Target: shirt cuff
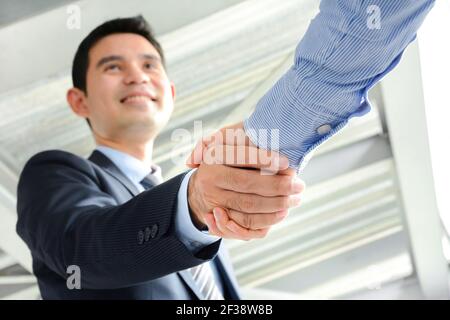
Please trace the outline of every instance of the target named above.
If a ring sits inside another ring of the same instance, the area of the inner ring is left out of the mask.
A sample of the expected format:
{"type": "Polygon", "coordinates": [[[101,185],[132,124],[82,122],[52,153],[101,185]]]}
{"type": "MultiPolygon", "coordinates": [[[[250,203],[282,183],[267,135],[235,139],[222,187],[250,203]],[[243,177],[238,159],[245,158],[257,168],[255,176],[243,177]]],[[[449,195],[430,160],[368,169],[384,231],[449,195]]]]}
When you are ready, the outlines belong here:
{"type": "Polygon", "coordinates": [[[176,214],[175,219],[175,227],[176,233],[182,242],[191,252],[195,253],[205,247],[219,240],[220,237],[208,234],[208,231],[201,231],[195,227],[190,214],[188,204],[188,184],[192,175],[196,169],[193,169],[185,175],[182,182],[178,193],[176,214]]]}

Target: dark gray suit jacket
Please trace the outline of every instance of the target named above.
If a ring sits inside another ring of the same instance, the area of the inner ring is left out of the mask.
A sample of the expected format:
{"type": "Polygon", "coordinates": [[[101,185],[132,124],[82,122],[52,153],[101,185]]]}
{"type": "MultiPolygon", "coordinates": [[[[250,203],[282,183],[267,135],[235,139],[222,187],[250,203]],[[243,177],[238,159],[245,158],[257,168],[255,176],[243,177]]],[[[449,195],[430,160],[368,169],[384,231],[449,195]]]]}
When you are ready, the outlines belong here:
{"type": "Polygon", "coordinates": [[[40,153],[30,159],[22,172],[19,183],[17,207],[18,215],[17,232],[30,248],[33,259],[33,269],[38,281],[42,297],[46,299],[203,299],[201,293],[187,269],[212,259],[220,273],[226,299],[239,299],[237,285],[228,256],[220,240],[204,248],[195,255],[178,239],[174,226],[174,217],[177,206],[177,196],[184,174],[179,175],[140,194],[131,181],[101,152],[94,151],[88,160],[66,152],[54,150],[40,153]],[[67,268],[71,265],[77,265],[81,271],[81,289],[67,289],[67,268]]]}

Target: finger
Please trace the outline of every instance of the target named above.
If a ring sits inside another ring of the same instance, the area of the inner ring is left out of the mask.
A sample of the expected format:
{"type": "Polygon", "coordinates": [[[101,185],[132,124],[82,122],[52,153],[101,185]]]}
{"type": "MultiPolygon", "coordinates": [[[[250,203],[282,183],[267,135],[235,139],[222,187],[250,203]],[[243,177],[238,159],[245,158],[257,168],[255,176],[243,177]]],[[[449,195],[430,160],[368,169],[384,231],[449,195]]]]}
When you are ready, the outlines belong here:
{"type": "Polygon", "coordinates": [[[221,140],[221,144],[230,145],[256,146],[251,142],[245,131],[243,126],[243,122],[239,122],[239,123],[225,127],[219,130],[218,134],[221,134],[220,140],[216,138],[216,142],[221,140]]]}
{"type": "Polygon", "coordinates": [[[260,239],[265,237],[270,229],[271,228],[265,228],[253,230],[247,229],[240,226],[230,219],[227,224],[227,228],[233,231],[234,233],[239,234],[243,237],[253,239],[260,239]]]}
{"type": "Polygon", "coordinates": [[[247,241],[251,239],[247,237],[243,237],[242,233],[238,233],[234,232],[228,228],[227,227],[226,225],[229,219],[224,209],[218,208],[214,208],[213,211],[214,216],[216,225],[219,231],[223,234],[225,238],[244,240],[247,241]]]}
{"type": "Polygon", "coordinates": [[[222,167],[220,172],[223,178],[216,180],[216,186],[225,190],[233,191],[241,193],[246,193],[272,197],[273,196],[287,196],[301,193],[304,189],[304,182],[295,176],[286,174],[280,175],[261,175],[258,170],[252,170],[227,167],[222,167]]]}
{"type": "Polygon", "coordinates": [[[220,208],[214,208],[214,216],[216,219],[216,223],[222,232],[231,236],[235,238],[247,241],[251,239],[260,238],[265,237],[269,229],[269,228],[250,230],[242,227],[238,225],[228,218],[227,210],[220,208]]]}
{"type": "Polygon", "coordinates": [[[207,144],[205,140],[204,139],[200,139],[197,143],[194,149],[186,160],[185,163],[188,167],[193,168],[194,168],[198,167],[201,163],[203,159],[203,153],[207,146],[207,144]]]}
{"type": "MultiPolygon", "coordinates": [[[[226,131],[230,130],[230,128],[234,128],[234,126],[229,127],[225,127],[214,133],[205,137],[202,137],[197,143],[194,149],[188,157],[185,162],[188,167],[195,168],[199,166],[203,160],[203,156],[206,149],[211,145],[221,145],[226,144],[224,140],[225,140],[227,135],[226,131]]],[[[236,141],[237,144],[241,144],[247,141],[241,139],[236,141]]],[[[228,141],[231,145],[231,141],[229,138],[228,141]]],[[[246,137],[245,132],[244,135],[246,137]]],[[[239,126],[239,124],[236,125],[239,126]]]]}
{"type": "Polygon", "coordinates": [[[298,206],[301,201],[301,196],[297,194],[289,196],[284,196],[268,197],[252,194],[239,193],[232,191],[224,190],[220,190],[218,199],[221,204],[219,206],[246,213],[270,213],[280,211],[298,206]]]}
{"type": "Polygon", "coordinates": [[[217,219],[213,214],[208,214],[206,219],[204,220],[207,220],[207,225],[209,226],[210,230],[210,234],[219,236],[223,238],[236,239],[247,241],[251,239],[243,236],[230,230],[229,228],[225,227],[225,225],[228,219],[226,218],[226,214],[217,215],[217,219]]]}
{"type": "Polygon", "coordinates": [[[203,162],[210,165],[217,164],[221,164],[236,167],[262,169],[275,172],[288,169],[289,165],[289,159],[276,152],[257,148],[258,147],[246,146],[234,146],[228,145],[210,144],[203,153],[203,162]]]}
{"type": "Polygon", "coordinates": [[[281,170],[277,173],[281,175],[297,176],[297,174],[296,170],[292,168],[287,168],[289,169],[281,170]]]}
{"type": "Polygon", "coordinates": [[[257,214],[253,213],[245,213],[229,209],[227,210],[229,219],[233,221],[239,225],[244,228],[251,229],[258,229],[267,228],[272,226],[280,222],[286,218],[288,214],[288,210],[283,210],[278,212],[268,213],[261,213],[257,214]]]}
{"type": "Polygon", "coordinates": [[[211,235],[215,235],[223,238],[224,236],[217,226],[214,215],[211,213],[209,213],[205,215],[205,222],[208,227],[208,233],[211,235]]]}

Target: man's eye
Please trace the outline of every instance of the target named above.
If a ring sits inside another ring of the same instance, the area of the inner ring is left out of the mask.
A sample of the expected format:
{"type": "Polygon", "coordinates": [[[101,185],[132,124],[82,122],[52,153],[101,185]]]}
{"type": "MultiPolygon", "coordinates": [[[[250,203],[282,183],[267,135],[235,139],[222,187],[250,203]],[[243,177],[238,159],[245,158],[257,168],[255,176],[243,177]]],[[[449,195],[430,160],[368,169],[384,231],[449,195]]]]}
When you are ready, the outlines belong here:
{"type": "Polygon", "coordinates": [[[145,63],[144,66],[145,69],[153,69],[154,67],[154,65],[150,63],[145,63]]]}
{"type": "Polygon", "coordinates": [[[106,67],[105,70],[105,71],[112,70],[118,70],[120,69],[118,65],[110,65],[106,67]]]}

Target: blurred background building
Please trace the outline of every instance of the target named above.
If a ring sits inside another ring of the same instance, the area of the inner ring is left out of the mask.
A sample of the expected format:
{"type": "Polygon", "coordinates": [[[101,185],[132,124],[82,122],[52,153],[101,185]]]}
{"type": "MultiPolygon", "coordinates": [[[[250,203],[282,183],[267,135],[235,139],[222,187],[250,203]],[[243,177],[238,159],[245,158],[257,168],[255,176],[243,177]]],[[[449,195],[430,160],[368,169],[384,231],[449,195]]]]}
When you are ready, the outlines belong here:
{"type": "MultiPolygon", "coordinates": [[[[450,28],[450,1],[439,0],[415,42],[409,47],[399,67],[371,91],[372,111],[365,117],[352,120],[346,128],[319,148],[301,176],[307,184],[303,205],[291,211],[287,219],[274,227],[265,239],[248,242],[226,241],[245,299],[449,299],[448,261],[450,254],[448,235],[450,228],[450,178],[449,131],[450,105],[448,101],[450,41],[443,36],[450,28]]],[[[62,149],[84,156],[89,155],[94,146],[87,124],[72,114],[65,100],[65,93],[71,85],[70,70],[76,47],[92,29],[108,19],[142,14],[152,25],[166,52],[169,76],[177,86],[177,101],[173,117],[155,145],[154,161],[162,167],[166,179],[187,169],[171,160],[183,156],[194,146],[187,142],[181,149],[171,133],[179,127],[193,132],[195,121],[202,120],[203,129],[218,128],[245,118],[259,99],[292,63],[294,50],[318,9],[318,0],[127,0],[91,0],[87,1],[53,0],[0,0],[0,299],[39,299],[39,291],[32,272],[29,251],[15,232],[16,212],[16,189],[19,175],[25,163],[33,154],[46,149],[62,149]],[[79,25],[72,20],[79,13],[79,25]]]]}

